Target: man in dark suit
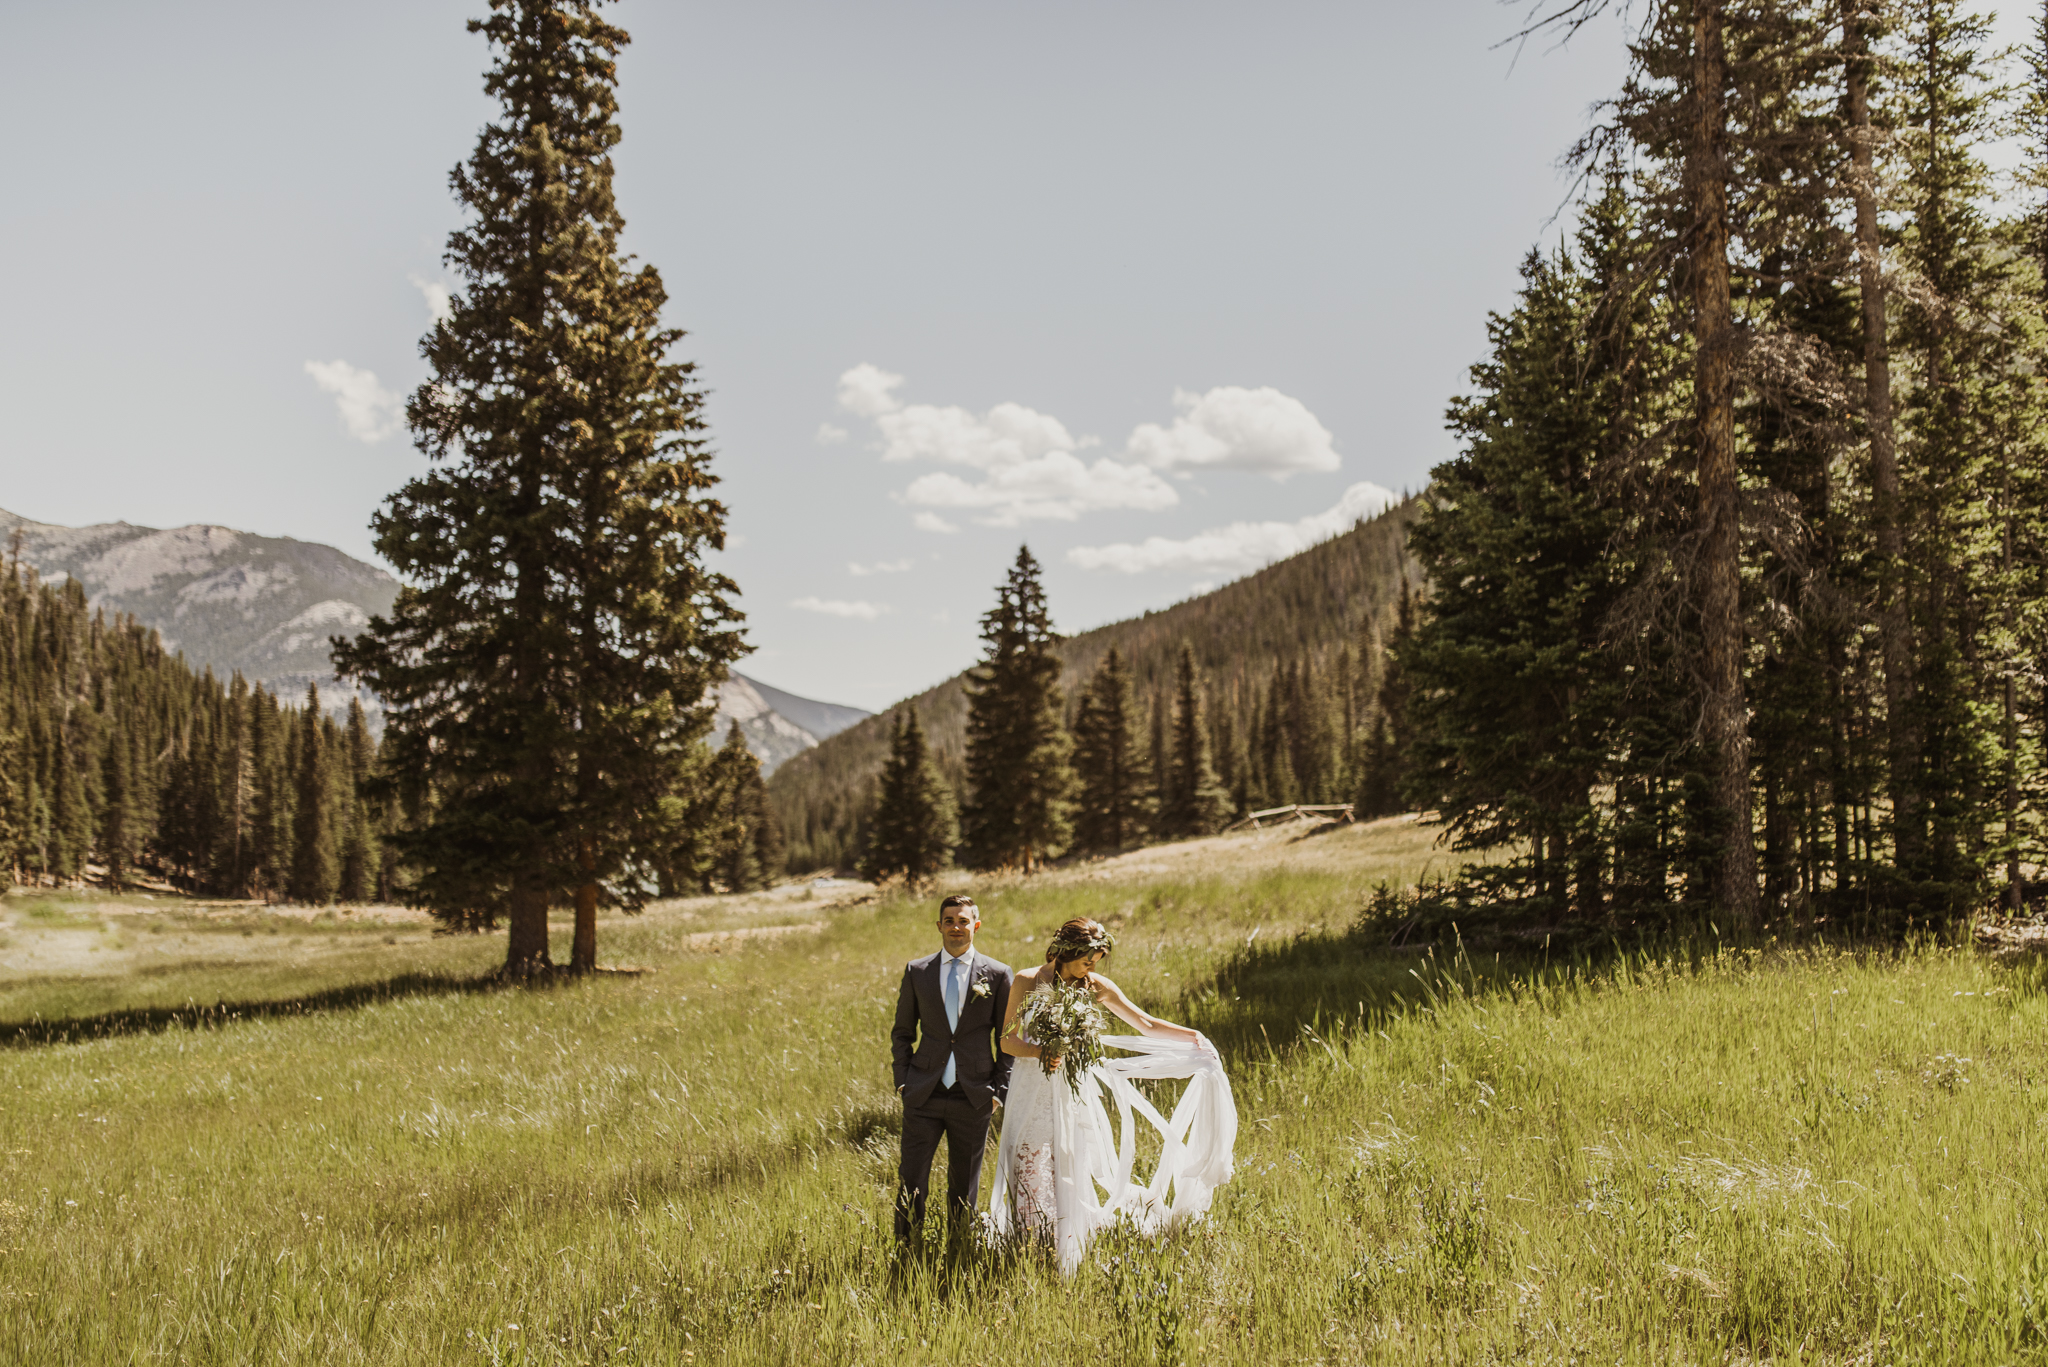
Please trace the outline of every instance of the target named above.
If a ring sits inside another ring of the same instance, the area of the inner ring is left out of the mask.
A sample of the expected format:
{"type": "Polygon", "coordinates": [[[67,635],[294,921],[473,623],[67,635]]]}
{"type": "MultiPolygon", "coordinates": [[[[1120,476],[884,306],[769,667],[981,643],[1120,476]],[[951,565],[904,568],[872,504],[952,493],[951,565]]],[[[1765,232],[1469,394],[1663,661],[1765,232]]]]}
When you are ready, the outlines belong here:
{"type": "Polygon", "coordinates": [[[973,898],[957,895],[943,899],[938,922],[943,946],[940,952],[909,962],[903,975],[891,1038],[895,1085],[905,1105],[895,1224],[897,1239],[907,1241],[923,1220],[932,1162],[942,1134],[947,1141],[949,1161],[948,1214],[954,1237],[964,1235],[978,1201],[981,1168],[991,1117],[1007,1093],[1012,1059],[997,1047],[1012,980],[1011,968],[976,952],[973,941],[981,921],[973,898]]]}

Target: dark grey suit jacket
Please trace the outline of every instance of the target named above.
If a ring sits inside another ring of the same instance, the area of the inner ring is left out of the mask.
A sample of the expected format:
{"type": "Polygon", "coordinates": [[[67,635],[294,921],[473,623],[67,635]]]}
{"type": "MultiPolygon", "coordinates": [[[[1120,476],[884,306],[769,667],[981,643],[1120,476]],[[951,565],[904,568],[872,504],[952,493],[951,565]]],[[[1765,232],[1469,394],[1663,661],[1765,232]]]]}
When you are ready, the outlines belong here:
{"type": "Polygon", "coordinates": [[[943,950],[908,963],[903,975],[891,1038],[895,1081],[907,1106],[922,1105],[940,1083],[949,1054],[957,1060],[956,1082],[977,1109],[988,1109],[990,1098],[1005,1098],[1013,1060],[998,1045],[1013,975],[1009,966],[976,952],[956,1028],[948,1027],[940,971],[945,955],[943,950]],[[984,985],[987,991],[977,994],[976,985],[984,985]]]}

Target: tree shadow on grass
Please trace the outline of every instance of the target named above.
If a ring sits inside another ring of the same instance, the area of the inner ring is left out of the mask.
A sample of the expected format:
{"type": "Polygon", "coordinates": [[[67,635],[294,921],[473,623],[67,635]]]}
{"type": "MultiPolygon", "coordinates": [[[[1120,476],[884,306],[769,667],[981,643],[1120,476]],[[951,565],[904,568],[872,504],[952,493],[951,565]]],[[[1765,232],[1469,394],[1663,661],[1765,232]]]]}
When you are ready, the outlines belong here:
{"type": "Polygon", "coordinates": [[[479,976],[416,973],[287,998],[164,1007],[127,1008],[86,1016],[0,1021],[0,1047],[24,1048],[164,1032],[175,1028],[206,1029],[247,1021],[306,1016],[353,1010],[377,1003],[404,999],[488,993],[519,984],[496,973],[479,976]]]}
{"type": "Polygon", "coordinates": [[[1487,927],[1484,950],[1469,946],[1451,922],[1423,927],[1420,917],[1381,914],[1364,916],[1353,927],[1250,942],[1226,958],[1206,980],[1189,984],[1180,1001],[1181,1019],[1206,1033],[1228,1057],[1245,1058],[1316,1046],[1320,1036],[1343,1029],[1378,1029],[1395,1018],[1453,997],[1486,996],[1587,977],[1622,950],[1617,940],[1597,941],[1573,928],[1552,945],[1549,934],[1502,936],[1498,927],[1487,927]]]}
{"type": "Polygon", "coordinates": [[[1348,932],[1302,934],[1252,943],[1231,954],[1205,981],[1189,985],[1182,995],[1178,1018],[1206,1034],[1229,1059],[1285,1050],[1305,1038],[1305,1031],[1321,1034],[1340,1027],[1375,1028],[1442,989],[1443,973],[1432,947],[1410,948],[1348,932]]]}

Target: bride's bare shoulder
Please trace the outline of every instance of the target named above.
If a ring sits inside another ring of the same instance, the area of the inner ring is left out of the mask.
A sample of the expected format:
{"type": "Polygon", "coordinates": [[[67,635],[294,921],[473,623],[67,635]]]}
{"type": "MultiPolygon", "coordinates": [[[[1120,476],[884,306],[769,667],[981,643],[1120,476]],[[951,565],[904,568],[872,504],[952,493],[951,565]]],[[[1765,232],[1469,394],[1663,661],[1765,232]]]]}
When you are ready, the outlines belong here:
{"type": "Polygon", "coordinates": [[[1106,975],[1099,972],[1095,972],[1088,975],[1092,990],[1097,999],[1118,999],[1123,995],[1115,983],[1106,975]]]}

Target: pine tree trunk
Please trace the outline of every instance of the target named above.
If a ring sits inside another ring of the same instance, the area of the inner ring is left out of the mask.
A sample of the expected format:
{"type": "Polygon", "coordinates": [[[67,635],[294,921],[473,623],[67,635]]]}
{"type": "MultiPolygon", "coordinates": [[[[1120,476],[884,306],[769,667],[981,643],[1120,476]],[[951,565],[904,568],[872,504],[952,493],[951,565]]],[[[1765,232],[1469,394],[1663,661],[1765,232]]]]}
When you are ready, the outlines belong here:
{"type": "MultiPolygon", "coordinates": [[[[2022,907],[2019,822],[2019,734],[2016,687],[2012,661],[2005,662],[2002,692],[2003,792],[2003,834],[2007,848],[2005,888],[2003,902],[2009,913],[2017,916],[2022,907]]],[[[2001,501],[2004,505],[2002,557],[2007,629],[2017,641],[2019,636],[2016,605],[2013,598],[2014,527],[2012,505],[2012,452],[2009,443],[2003,453],[2001,501]]]]}
{"type": "Polygon", "coordinates": [[[590,840],[586,837],[579,847],[579,869],[585,880],[579,884],[576,894],[574,935],[572,949],[571,971],[578,973],[594,972],[596,965],[596,919],[598,888],[594,876],[596,864],[590,840]]]}
{"type": "Polygon", "coordinates": [[[1704,660],[1704,730],[1713,754],[1714,798],[1726,825],[1714,875],[1714,898],[1737,927],[1752,928],[1759,920],[1756,854],[1753,841],[1747,705],[1742,675],[1743,631],[1740,602],[1739,513],[1733,418],[1735,341],[1729,273],[1724,99],[1725,67],[1722,0],[1700,0],[1695,17],[1692,75],[1694,115],[1687,160],[1693,215],[1690,261],[1695,312],[1698,437],[1700,611],[1704,660]]]}
{"type": "Polygon", "coordinates": [[[1916,865],[1922,856],[1917,776],[1920,756],[1912,714],[1914,652],[1911,621],[1899,581],[1903,566],[1899,478],[1889,365],[1886,288],[1883,276],[1874,160],[1876,131],[1870,120],[1867,0],[1844,0],[1845,65],[1852,159],[1851,189],[1855,204],[1866,377],[1866,414],[1870,435],[1872,496],[1878,557],[1879,629],[1883,664],[1891,793],[1900,864],[1916,865]]]}
{"type": "Polygon", "coordinates": [[[549,952],[547,915],[548,905],[547,885],[539,870],[520,870],[514,874],[510,897],[508,944],[505,972],[508,976],[523,977],[548,971],[552,966],[549,952]]]}

